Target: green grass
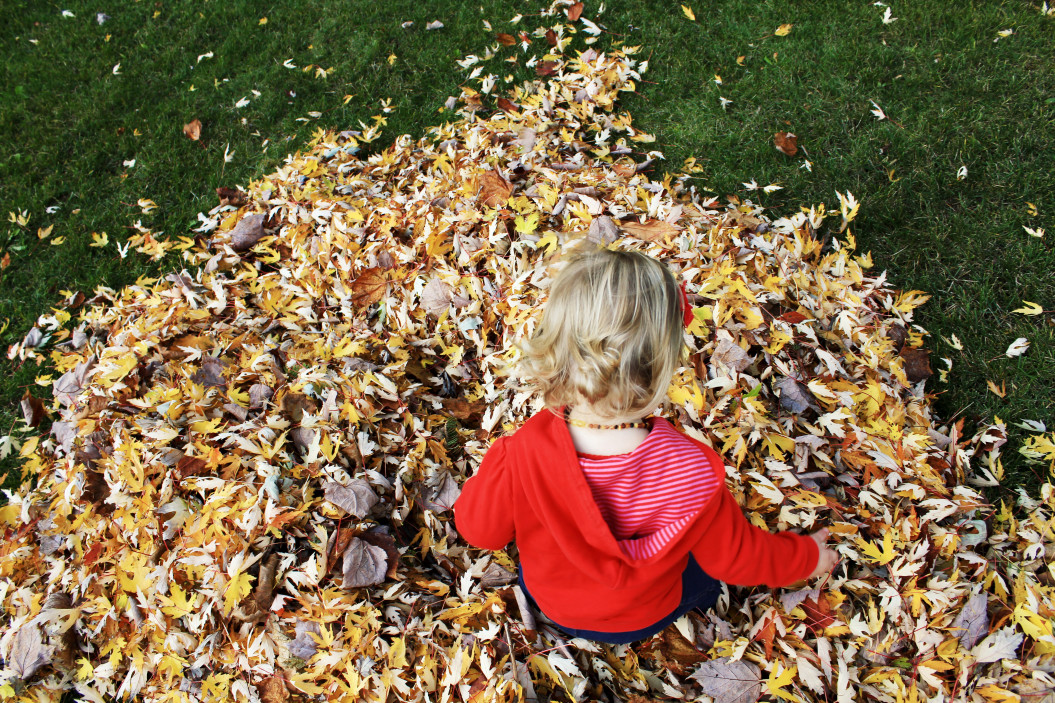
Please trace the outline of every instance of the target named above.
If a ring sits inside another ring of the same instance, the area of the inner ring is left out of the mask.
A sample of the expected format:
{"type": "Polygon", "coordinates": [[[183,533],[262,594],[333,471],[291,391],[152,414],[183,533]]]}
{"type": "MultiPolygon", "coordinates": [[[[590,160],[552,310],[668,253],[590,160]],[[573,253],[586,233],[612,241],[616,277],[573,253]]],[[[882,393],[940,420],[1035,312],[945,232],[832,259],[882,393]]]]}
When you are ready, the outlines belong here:
{"type": "MultiPolygon", "coordinates": [[[[603,15],[589,2],[584,14],[608,29],[598,46],[614,41],[643,45],[652,67],[625,105],[639,126],[654,133],[672,171],[693,155],[703,168],[696,186],[757,200],[779,212],[818,201],[837,206],[835,191],[850,191],[863,202],[853,233],[899,287],[923,289],[935,295],[917,318],[932,334],[930,347],[955,363],[948,383],[930,382],[943,417],[1034,419],[1055,426],[1055,250],[1055,203],[1049,195],[1055,163],[1055,22],[1029,3],[894,2],[892,25],[882,23],[883,10],[866,2],[693,2],[697,22],[686,20],[677,3],[609,2],[603,15]],[[798,134],[801,151],[794,159],[773,149],[773,133],[782,129],[798,134]],[[1007,359],[1003,350],[1020,335],[1033,343],[1025,357],[1007,359]],[[1027,299],[1050,311],[1034,318],[1011,313],[1027,299]],[[784,186],[773,194],[745,191],[743,181],[784,186]],[[1007,384],[1004,400],[986,390],[987,380],[1007,384]],[[1022,225],[1049,230],[1042,240],[1025,234],[1022,225]],[[789,35],[777,38],[772,31],[785,22],[795,25],[789,35]],[[961,353],[942,340],[956,334],[964,345],[961,353]],[[870,99],[879,104],[890,119],[876,120],[870,99]],[[718,96],[734,101],[723,111],[718,96]],[[1004,28],[1015,32],[994,42],[1004,28]]],[[[89,248],[92,231],[122,242],[134,221],[173,237],[196,227],[196,214],[216,204],[215,187],[242,184],[274,168],[319,128],[350,129],[380,113],[382,99],[392,99],[382,145],[402,133],[418,135],[445,116],[437,111],[465,78],[455,60],[493,43],[481,22],[511,33],[510,17],[537,7],[511,2],[335,2],[133,2],[106,7],[74,0],[61,5],[0,0],[0,135],[0,216],[23,209],[32,217],[27,228],[0,220],[0,257],[9,252],[12,264],[0,273],[0,324],[9,319],[0,347],[17,342],[66,289],[89,292],[97,285],[119,286],[178,265],[175,256],[156,264],[134,254],[120,260],[114,247],[89,248]],[[204,123],[200,142],[186,139],[181,127],[195,118],[204,123]],[[334,70],[324,80],[300,69],[308,64],[334,70]],[[145,196],[160,207],[146,216],[134,204],[145,196]],[[37,228],[55,225],[49,240],[37,240],[37,228]],[[434,18],[446,24],[440,31],[423,29],[434,18]],[[94,16],[101,10],[113,16],[100,26],[94,16]]],[[[17,402],[26,388],[46,394],[33,380],[42,370],[6,362],[0,385],[0,435],[21,424],[17,402]]],[[[1012,451],[1026,434],[1012,427],[1008,484],[1033,486],[1038,478],[1012,451]]]]}

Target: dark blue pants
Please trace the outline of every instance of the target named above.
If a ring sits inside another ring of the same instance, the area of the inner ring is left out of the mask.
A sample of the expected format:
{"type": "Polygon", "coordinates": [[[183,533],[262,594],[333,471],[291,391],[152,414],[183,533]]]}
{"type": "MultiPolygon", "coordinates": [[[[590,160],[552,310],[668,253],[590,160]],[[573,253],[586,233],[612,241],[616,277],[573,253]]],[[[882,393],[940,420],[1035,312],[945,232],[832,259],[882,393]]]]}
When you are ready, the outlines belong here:
{"type": "MultiPolygon", "coordinates": [[[[626,644],[647,638],[661,631],[690,610],[697,609],[705,610],[713,606],[721,592],[721,582],[706,574],[691,555],[682,576],[682,599],[678,606],[669,614],[650,626],[638,630],[626,632],[602,632],[570,628],[556,623],[559,628],[571,636],[611,644],[626,644]]],[[[523,566],[520,568],[519,585],[530,599],[535,608],[540,610],[526,587],[523,576],[523,566]]]]}

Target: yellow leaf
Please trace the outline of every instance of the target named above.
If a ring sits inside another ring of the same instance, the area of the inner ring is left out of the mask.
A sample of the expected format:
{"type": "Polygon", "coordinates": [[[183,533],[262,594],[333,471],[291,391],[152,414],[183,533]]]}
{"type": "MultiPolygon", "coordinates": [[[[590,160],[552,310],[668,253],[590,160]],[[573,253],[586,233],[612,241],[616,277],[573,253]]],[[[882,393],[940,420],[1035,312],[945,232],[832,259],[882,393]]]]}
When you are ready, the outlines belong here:
{"type": "Polygon", "coordinates": [[[539,215],[537,212],[527,217],[519,216],[515,219],[516,231],[525,234],[530,234],[536,230],[539,219],[539,215]]]}
{"type": "Polygon", "coordinates": [[[551,253],[558,248],[559,244],[555,231],[547,231],[539,241],[535,244],[535,248],[538,249],[545,248],[547,255],[551,253]]]}
{"type": "Polygon", "coordinates": [[[778,677],[775,670],[771,671],[767,683],[767,687],[770,693],[780,698],[795,701],[799,698],[783,690],[783,688],[792,682],[797,672],[797,667],[792,667],[782,671],[778,677]]]}
{"type": "Polygon", "coordinates": [[[160,595],[159,597],[162,602],[169,604],[162,607],[162,611],[166,614],[176,618],[184,617],[192,612],[197,602],[198,598],[197,593],[188,599],[187,594],[174,582],[171,586],[171,597],[160,595]]]}
{"type": "Polygon", "coordinates": [[[78,681],[83,681],[94,675],[94,669],[90,661],[85,656],[79,659],[80,666],[77,670],[75,676],[78,681]]]}
{"type": "Polygon", "coordinates": [[[393,668],[402,668],[408,665],[406,657],[406,649],[405,640],[401,637],[397,637],[391,644],[388,653],[389,664],[393,668]]]}
{"type": "Polygon", "coordinates": [[[264,17],[259,20],[258,24],[261,26],[266,25],[268,21],[268,17],[264,17]]]}
{"type": "Polygon", "coordinates": [[[691,8],[685,5],[681,5],[681,8],[684,14],[689,20],[694,21],[696,20],[695,16],[691,8]]]}
{"type": "Polygon", "coordinates": [[[108,243],[108,236],[105,231],[101,233],[92,232],[92,240],[91,247],[97,247],[95,248],[106,246],[108,243]]]}
{"type": "Polygon", "coordinates": [[[875,544],[864,540],[858,537],[857,543],[866,557],[881,565],[885,565],[894,559],[896,555],[893,548],[892,539],[892,532],[886,531],[883,541],[883,549],[881,552],[875,544]]]}
{"type": "Polygon", "coordinates": [[[1002,398],[1006,397],[1006,390],[1005,383],[1002,381],[999,387],[991,380],[987,380],[987,386],[990,391],[1002,398]]]}
{"type": "Polygon", "coordinates": [[[1023,301],[1024,305],[1023,307],[1013,310],[1012,312],[1028,315],[1038,315],[1043,313],[1043,309],[1039,304],[1027,301],[1023,301]]]}
{"type": "Polygon", "coordinates": [[[787,36],[790,32],[794,24],[787,23],[781,25],[775,30],[774,34],[777,36],[787,36]]]}
{"type": "Polygon", "coordinates": [[[225,590],[224,597],[224,615],[227,616],[239,602],[247,596],[252,588],[253,576],[244,572],[240,572],[229,582],[225,590]]]}

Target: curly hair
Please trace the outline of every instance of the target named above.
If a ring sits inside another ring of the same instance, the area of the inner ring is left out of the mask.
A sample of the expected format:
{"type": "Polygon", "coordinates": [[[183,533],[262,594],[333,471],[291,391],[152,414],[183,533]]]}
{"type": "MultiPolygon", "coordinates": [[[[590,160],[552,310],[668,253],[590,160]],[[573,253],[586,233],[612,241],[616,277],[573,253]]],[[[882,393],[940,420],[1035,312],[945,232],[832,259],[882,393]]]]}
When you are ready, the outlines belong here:
{"type": "Polygon", "coordinates": [[[542,393],[545,404],[550,409],[586,400],[594,411],[603,417],[622,418],[644,414],[661,405],[684,348],[680,293],[673,275],[661,262],[642,253],[589,246],[576,248],[552,283],[540,323],[529,339],[521,344],[520,368],[527,381],[542,393]]]}

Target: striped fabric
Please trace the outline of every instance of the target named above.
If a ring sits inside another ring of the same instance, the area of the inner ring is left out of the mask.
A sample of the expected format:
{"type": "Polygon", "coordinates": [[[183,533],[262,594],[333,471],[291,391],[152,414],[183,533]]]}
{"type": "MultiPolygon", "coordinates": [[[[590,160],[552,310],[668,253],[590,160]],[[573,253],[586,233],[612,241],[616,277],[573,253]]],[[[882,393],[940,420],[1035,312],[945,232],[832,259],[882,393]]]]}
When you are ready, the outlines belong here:
{"type": "Polygon", "coordinates": [[[720,484],[704,455],[668,423],[656,423],[643,443],[629,453],[611,456],[579,455],[580,464],[595,501],[622,550],[633,559],[644,559],[655,554],[690,521],[693,516],[719,488],[720,484]]]}

